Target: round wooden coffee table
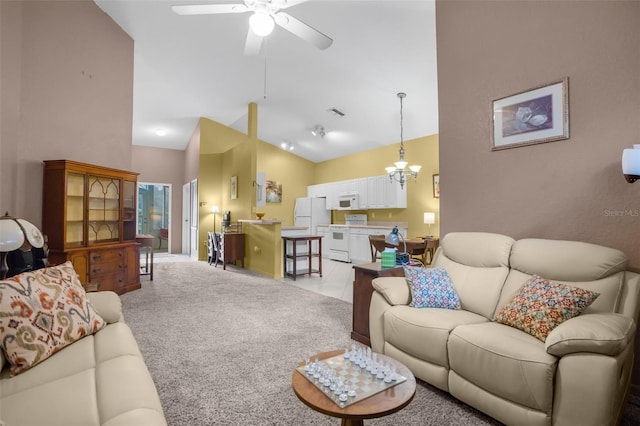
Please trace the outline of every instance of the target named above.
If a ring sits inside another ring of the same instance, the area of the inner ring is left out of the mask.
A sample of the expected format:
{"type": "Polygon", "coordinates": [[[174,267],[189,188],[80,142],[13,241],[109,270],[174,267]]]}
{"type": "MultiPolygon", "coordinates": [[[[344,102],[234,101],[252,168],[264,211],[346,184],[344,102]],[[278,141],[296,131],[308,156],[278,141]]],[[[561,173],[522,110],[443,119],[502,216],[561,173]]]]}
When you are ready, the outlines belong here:
{"type": "MultiPolygon", "coordinates": [[[[383,358],[386,363],[391,362],[395,364],[397,373],[406,377],[406,381],[346,407],[342,408],[327,397],[318,388],[299,372],[295,369],[292,378],[292,387],[297,397],[305,404],[314,410],[333,417],[342,418],[342,426],[363,425],[365,419],[382,417],[396,412],[407,406],[412,400],[415,394],[416,386],[415,378],[409,369],[401,363],[381,354],[377,354],[377,358],[383,358]]],[[[315,354],[312,358],[324,359],[343,354],[343,350],[315,354]]],[[[301,362],[300,366],[305,365],[301,362]]]]}

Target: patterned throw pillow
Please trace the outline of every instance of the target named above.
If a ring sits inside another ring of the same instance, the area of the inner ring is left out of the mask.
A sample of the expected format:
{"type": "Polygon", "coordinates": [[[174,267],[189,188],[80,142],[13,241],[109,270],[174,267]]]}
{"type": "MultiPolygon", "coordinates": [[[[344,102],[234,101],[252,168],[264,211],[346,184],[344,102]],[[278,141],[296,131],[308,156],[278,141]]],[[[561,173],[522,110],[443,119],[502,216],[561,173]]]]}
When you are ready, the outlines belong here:
{"type": "Polygon", "coordinates": [[[460,299],[454,288],[448,275],[444,268],[425,268],[404,266],[405,276],[409,283],[412,299],[409,306],[419,308],[427,307],[434,308],[457,309],[461,309],[460,299]]]}
{"type": "Polygon", "coordinates": [[[11,364],[10,373],[14,376],[32,367],[66,346],[88,335],[95,333],[105,326],[104,320],[94,311],[70,261],[61,265],[20,274],[0,282],[0,348],[4,351],[7,361],[11,364]]]}
{"type": "Polygon", "coordinates": [[[535,275],[526,282],[510,302],[502,308],[495,318],[497,322],[517,328],[545,342],[548,335],[553,329],[563,322],[580,314],[598,297],[599,293],[550,281],[535,275]]]}

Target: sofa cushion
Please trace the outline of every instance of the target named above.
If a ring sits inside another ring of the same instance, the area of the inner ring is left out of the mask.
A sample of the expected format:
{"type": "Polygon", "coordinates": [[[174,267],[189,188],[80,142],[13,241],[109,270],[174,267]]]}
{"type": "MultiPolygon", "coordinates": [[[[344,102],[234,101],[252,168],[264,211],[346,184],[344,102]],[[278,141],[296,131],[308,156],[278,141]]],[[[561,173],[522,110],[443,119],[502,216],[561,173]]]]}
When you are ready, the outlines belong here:
{"type": "Polygon", "coordinates": [[[443,268],[425,268],[405,266],[404,269],[411,293],[411,298],[410,307],[423,308],[429,307],[433,308],[456,309],[460,309],[460,301],[458,296],[445,269],[443,268]]]}
{"type": "Polygon", "coordinates": [[[155,386],[129,327],[123,321],[108,325],[98,332],[60,350],[45,361],[17,376],[10,378],[5,370],[0,378],[0,403],[3,419],[9,424],[47,425],[110,426],[114,425],[141,426],[166,424],[155,386]],[[32,408],[37,400],[37,410],[32,408]],[[55,422],[51,416],[55,412],[55,422]]]}
{"type": "Polygon", "coordinates": [[[549,413],[552,409],[555,373],[557,365],[557,358],[547,353],[543,343],[534,337],[512,327],[493,322],[462,325],[453,330],[447,344],[450,368],[468,381],[494,395],[532,409],[549,413]]]}
{"type": "Polygon", "coordinates": [[[549,333],[562,322],[581,314],[600,294],[583,289],[553,282],[538,276],[532,276],[521,288],[509,304],[502,308],[495,318],[497,322],[517,328],[536,337],[544,342],[549,333]]]}
{"type": "Polygon", "coordinates": [[[64,347],[86,336],[96,332],[105,326],[104,320],[96,313],[87,296],[70,261],[57,266],[20,274],[0,282],[1,297],[0,302],[0,345],[11,365],[11,374],[16,375],[43,361],[64,347]]]}
{"type": "Polygon", "coordinates": [[[587,352],[615,356],[622,352],[629,344],[635,335],[636,325],[632,318],[613,313],[606,313],[602,314],[583,314],[578,317],[573,318],[561,324],[550,333],[545,342],[546,353],[560,357],[572,353],[587,352]]]}
{"type": "Polygon", "coordinates": [[[628,262],[626,255],[618,250],[584,242],[541,239],[523,239],[516,241],[513,245],[510,262],[512,268],[530,275],[536,274],[555,281],[578,282],[595,281],[624,271],[628,262]]]}
{"type": "Polygon", "coordinates": [[[438,253],[434,258],[433,267],[441,267],[446,270],[460,299],[462,309],[484,316],[488,319],[492,318],[501,293],[502,288],[509,271],[509,254],[514,240],[504,235],[485,233],[449,233],[443,239],[438,253]]]}
{"type": "Polygon", "coordinates": [[[432,308],[417,309],[406,306],[394,306],[385,312],[384,319],[385,340],[406,353],[425,361],[442,366],[448,366],[448,359],[446,346],[451,330],[462,324],[469,324],[489,321],[484,317],[467,311],[432,308]]]}

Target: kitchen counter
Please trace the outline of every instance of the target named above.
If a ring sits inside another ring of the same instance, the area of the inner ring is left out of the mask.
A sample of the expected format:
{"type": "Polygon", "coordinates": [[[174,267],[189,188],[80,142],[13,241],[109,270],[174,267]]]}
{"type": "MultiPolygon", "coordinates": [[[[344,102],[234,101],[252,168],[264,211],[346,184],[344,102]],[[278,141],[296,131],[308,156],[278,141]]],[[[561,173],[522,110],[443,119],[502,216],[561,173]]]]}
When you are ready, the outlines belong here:
{"type": "Polygon", "coordinates": [[[283,231],[290,231],[303,230],[307,230],[308,232],[309,228],[308,227],[300,226],[282,226],[281,229],[283,231]]]}
{"type": "Polygon", "coordinates": [[[342,227],[368,229],[393,229],[394,226],[396,226],[400,229],[408,229],[408,222],[390,222],[386,223],[380,222],[371,222],[370,224],[362,225],[333,224],[322,224],[317,226],[342,227]]]}
{"type": "Polygon", "coordinates": [[[281,224],[282,222],[283,221],[277,220],[273,220],[265,219],[259,220],[261,219],[239,219],[238,222],[243,223],[248,223],[256,225],[266,225],[281,224]]]}

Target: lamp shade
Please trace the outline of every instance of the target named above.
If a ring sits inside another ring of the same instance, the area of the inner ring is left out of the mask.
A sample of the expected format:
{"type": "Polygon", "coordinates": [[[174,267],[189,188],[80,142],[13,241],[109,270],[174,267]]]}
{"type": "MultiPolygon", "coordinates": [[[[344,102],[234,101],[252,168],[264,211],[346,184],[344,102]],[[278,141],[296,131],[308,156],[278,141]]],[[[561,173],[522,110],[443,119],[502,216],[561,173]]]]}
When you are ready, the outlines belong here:
{"type": "Polygon", "coordinates": [[[433,212],[424,212],[424,223],[427,224],[435,224],[435,213],[433,212]]]}
{"type": "Polygon", "coordinates": [[[219,213],[219,207],[217,205],[213,205],[211,208],[211,213],[215,214],[219,213]]]}
{"type": "Polygon", "coordinates": [[[624,149],[622,157],[622,167],[623,173],[628,182],[632,183],[639,179],[640,179],[640,145],[634,145],[634,149],[624,149]]]}
{"type": "Polygon", "coordinates": [[[400,240],[399,237],[399,231],[397,227],[394,227],[392,231],[388,234],[385,240],[388,243],[394,245],[399,245],[400,240]]]}
{"type": "Polygon", "coordinates": [[[20,219],[9,216],[7,211],[4,216],[0,217],[0,252],[8,252],[22,247],[26,242],[33,247],[38,248],[43,247],[44,243],[44,238],[39,229],[29,222],[23,219],[20,219]]]}

